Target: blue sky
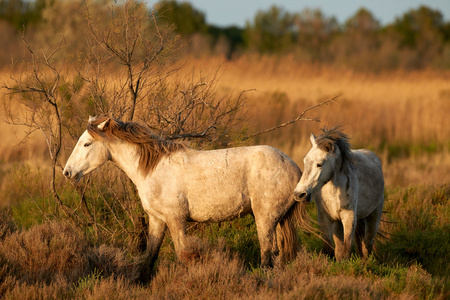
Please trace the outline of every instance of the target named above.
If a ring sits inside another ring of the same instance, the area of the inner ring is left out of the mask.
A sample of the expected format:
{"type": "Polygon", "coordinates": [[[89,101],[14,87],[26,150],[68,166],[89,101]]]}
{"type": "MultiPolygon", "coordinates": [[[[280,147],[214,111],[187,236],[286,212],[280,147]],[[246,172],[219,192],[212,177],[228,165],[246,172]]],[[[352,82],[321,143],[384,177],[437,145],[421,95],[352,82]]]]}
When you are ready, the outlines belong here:
{"type": "MultiPolygon", "coordinates": [[[[255,15],[258,10],[268,10],[273,4],[281,7],[290,12],[300,12],[306,8],[318,8],[328,17],[335,16],[340,23],[345,22],[348,18],[353,16],[362,6],[371,11],[375,18],[380,21],[383,25],[393,22],[395,18],[401,16],[410,9],[416,9],[421,5],[425,5],[433,9],[438,9],[443,15],[446,21],[450,21],[450,0],[370,0],[292,0],[219,0],[190,0],[185,2],[189,2],[197,9],[206,14],[208,24],[223,26],[227,26],[236,25],[241,27],[245,26],[246,21],[252,21],[255,15]]],[[[156,3],[156,1],[146,1],[150,4],[156,3]]]]}

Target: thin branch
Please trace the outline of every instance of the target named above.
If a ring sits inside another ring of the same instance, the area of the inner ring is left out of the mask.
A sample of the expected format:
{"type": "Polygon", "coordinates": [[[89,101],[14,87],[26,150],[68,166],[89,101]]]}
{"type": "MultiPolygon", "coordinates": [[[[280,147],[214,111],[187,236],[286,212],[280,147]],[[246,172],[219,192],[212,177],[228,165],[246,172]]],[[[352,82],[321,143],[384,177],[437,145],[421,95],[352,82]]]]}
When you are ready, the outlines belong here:
{"type": "Polygon", "coordinates": [[[275,126],[252,134],[243,138],[241,141],[245,141],[246,140],[262,134],[270,132],[287,126],[297,122],[300,121],[311,121],[320,122],[320,119],[316,118],[305,118],[303,117],[308,111],[313,110],[320,107],[324,105],[327,105],[331,103],[336,99],[342,95],[343,94],[340,94],[330,99],[313,106],[310,107],[306,109],[299,115],[294,119],[288,122],[283,123],[275,126]]]}
{"type": "Polygon", "coordinates": [[[166,138],[168,140],[181,139],[192,138],[204,138],[207,134],[210,129],[216,128],[215,124],[218,122],[215,122],[215,123],[204,130],[203,132],[199,133],[190,133],[173,135],[166,138]]]}

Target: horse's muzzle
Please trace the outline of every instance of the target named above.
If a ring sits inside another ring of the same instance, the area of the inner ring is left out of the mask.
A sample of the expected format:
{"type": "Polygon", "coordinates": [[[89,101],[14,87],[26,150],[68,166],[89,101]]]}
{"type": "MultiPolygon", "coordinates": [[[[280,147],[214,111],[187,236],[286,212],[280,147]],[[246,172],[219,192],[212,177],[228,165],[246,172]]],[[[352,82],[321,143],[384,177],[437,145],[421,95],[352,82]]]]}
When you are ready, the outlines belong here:
{"type": "Polygon", "coordinates": [[[295,200],[299,202],[302,202],[307,203],[311,202],[311,194],[306,192],[302,192],[298,193],[294,193],[295,195],[295,200]]]}
{"type": "Polygon", "coordinates": [[[71,171],[67,170],[64,170],[63,173],[63,175],[69,179],[71,178],[71,171]]]}
{"type": "Polygon", "coordinates": [[[67,169],[63,170],[63,174],[67,179],[72,180],[75,182],[79,182],[83,175],[82,172],[79,172],[75,174],[73,174],[71,170],[65,170],[67,169]]]}

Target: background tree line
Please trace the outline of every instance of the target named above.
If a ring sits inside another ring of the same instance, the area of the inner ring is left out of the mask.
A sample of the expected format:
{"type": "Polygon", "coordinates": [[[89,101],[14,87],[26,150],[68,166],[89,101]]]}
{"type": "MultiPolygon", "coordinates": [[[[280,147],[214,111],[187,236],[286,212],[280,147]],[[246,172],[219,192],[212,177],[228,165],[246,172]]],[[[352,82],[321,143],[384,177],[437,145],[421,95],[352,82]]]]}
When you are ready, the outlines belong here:
{"type": "MultiPolygon", "coordinates": [[[[247,22],[245,28],[231,27],[225,28],[207,24],[205,14],[187,2],[165,0],[159,2],[153,9],[156,16],[163,22],[169,25],[174,25],[174,29],[187,44],[184,51],[197,55],[212,54],[221,54],[229,58],[246,53],[279,54],[291,53],[300,60],[349,67],[353,69],[378,71],[382,69],[420,69],[424,68],[443,69],[450,69],[450,22],[445,20],[441,12],[424,6],[409,10],[389,24],[382,25],[369,10],[362,8],[341,25],[334,16],[325,16],[319,9],[306,9],[300,12],[289,12],[278,6],[273,6],[266,11],[258,11],[252,20],[247,22]]],[[[17,30],[21,30],[26,25],[30,31],[48,21],[48,15],[55,12],[61,4],[53,0],[0,0],[0,36],[4,47],[0,64],[5,66],[9,61],[9,51],[15,52],[16,47],[12,38],[17,30]]],[[[65,22],[74,23],[72,14],[66,14],[65,22]]]]}

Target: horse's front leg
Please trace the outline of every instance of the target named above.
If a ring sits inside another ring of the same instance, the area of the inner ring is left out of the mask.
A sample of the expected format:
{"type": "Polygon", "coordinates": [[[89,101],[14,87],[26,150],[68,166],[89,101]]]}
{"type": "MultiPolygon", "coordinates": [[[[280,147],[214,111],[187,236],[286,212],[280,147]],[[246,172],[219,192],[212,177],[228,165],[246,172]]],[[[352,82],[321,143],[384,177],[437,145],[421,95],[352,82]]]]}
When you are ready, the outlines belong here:
{"type": "Polygon", "coordinates": [[[324,213],[319,210],[317,210],[318,216],[318,220],[319,228],[321,232],[322,238],[324,241],[323,252],[327,255],[331,257],[335,256],[334,255],[334,249],[332,245],[332,225],[333,223],[326,213],[324,213]]]}
{"type": "Polygon", "coordinates": [[[354,237],[356,225],[356,218],[354,210],[342,210],[340,216],[341,214],[342,226],[343,232],[341,249],[336,254],[336,260],[348,259],[351,254],[351,250],[352,242],[354,237]]]}
{"type": "Polygon", "coordinates": [[[140,277],[141,281],[146,282],[150,279],[153,267],[157,259],[160,248],[162,244],[167,226],[165,222],[154,216],[149,213],[149,232],[148,236],[146,254],[146,258],[145,262],[142,267],[140,277]]]}
{"type": "Polygon", "coordinates": [[[165,222],[156,217],[152,215],[149,215],[149,232],[147,244],[147,254],[151,262],[151,266],[152,268],[157,258],[160,248],[162,244],[167,226],[165,222]]]}

